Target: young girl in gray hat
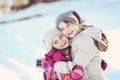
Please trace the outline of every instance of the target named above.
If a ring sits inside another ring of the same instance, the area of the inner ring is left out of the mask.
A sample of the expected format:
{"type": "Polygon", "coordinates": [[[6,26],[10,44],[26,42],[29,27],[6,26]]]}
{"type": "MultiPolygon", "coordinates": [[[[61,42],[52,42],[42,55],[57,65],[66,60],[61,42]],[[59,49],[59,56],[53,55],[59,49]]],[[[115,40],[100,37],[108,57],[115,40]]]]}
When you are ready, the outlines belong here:
{"type": "MultiPolygon", "coordinates": [[[[60,31],[71,40],[71,55],[72,61],[64,62],[60,61],[55,63],[54,65],[54,69],[59,72],[67,74],[68,73],[73,69],[75,65],[79,65],[79,66],[83,67],[84,71],[84,75],[82,80],[106,80],[103,70],[107,67],[103,65],[101,69],[101,57],[100,53],[101,51],[105,52],[107,50],[108,46],[108,41],[105,35],[101,30],[96,27],[87,25],[84,25],[82,20],[81,19],[79,15],[76,11],[68,11],[59,15],[56,20],[56,26],[59,31],[60,31]]],[[[78,80],[80,79],[75,79],[78,80]]]]}

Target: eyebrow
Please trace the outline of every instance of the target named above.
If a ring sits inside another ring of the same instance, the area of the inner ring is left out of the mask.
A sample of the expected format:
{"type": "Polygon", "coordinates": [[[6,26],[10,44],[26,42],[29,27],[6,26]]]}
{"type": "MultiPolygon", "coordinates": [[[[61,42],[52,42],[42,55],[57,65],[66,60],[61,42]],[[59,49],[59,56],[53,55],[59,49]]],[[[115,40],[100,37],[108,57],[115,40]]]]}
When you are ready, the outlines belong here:
{"type": "Polygon", "coordinates": [[[54,40],[54,42],[53,43],[59,42],[57,41],[59,40],[54,40]]]}

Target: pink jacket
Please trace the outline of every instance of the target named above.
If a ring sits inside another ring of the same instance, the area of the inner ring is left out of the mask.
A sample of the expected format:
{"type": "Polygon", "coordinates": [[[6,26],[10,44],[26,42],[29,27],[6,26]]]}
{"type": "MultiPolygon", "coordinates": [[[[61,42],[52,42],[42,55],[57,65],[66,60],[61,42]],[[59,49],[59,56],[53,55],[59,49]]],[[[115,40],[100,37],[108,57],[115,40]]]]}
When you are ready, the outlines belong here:
{"type": "Polygon", "coordinates": [[[55,62],[58,61],[66,61],[64,62],[70,61],[70,58],[69,58],[65,56],[60,52],[57,52],[53,50],[51,50],[46,54],[45,55],[45,56],[49,65],[51,65],[53,67],[55,62]]]}
{"type": "MultiPolygon", "coordinates": [[[[45,54],[46,59],[48,64],[53,67],[55,62],[59,61],[63,61],[67,62],[70,61],[70,58],[69,58],[65,56],[60,52],[57,52],[53,50],[51,50],[47,53],[49,54],[45,54]]],[[[77,64],[74,69],[69,72],[71,73],[67,74],[63,74],[67,76],[65,76],[66,78],[62,80],[77,80],[75,79],[80,80],[81,80],[83,76],[83,72],[84,72],[82,67],[81,66],[77,66],[77,64]]]]}

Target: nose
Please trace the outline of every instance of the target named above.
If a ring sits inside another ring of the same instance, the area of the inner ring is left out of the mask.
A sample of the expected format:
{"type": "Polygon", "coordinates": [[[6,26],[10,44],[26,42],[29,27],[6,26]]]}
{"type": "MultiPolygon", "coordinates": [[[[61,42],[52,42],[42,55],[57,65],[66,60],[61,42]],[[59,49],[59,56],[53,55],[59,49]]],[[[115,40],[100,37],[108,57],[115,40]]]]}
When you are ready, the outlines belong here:
{"type": "Polygon", "coordinates": [[[59,41],[61,45],[63,44],[65,40],[64,40],[63,36],[59,41]]]}
{"type": "Polygon", "coordinates": [[[60,42],[61,43],[65,40],[62,38],[59,40],[60,42]]]}
{"type": "Polygon", "coordinates": [[[64,33],[68,34],[70,31],[68,28],[65,28],[64,33]]]}
{"type": "Polygon", "coordinates": [[[64,47],[65,44],[65,40],[61,40],[60,45],[62,47],[64,47]]]}
{"type": "Polygon", "coordinates": [[[71,34],[71,30],[69,28],[66,32],[67,35],[70,35],[71,34]]]}

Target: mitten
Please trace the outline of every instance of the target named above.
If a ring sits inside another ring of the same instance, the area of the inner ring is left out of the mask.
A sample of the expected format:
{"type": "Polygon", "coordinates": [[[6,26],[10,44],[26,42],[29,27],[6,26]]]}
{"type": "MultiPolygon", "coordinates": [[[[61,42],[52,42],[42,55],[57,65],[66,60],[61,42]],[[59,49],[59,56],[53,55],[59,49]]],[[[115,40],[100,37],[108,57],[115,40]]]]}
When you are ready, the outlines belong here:
{"type": "Polygon", "coordinates": [[[68,80],[82,80],[84,72],[83,67],[77,65],[72,69],[74,70],[70,71],[70,76],[69,74],[68,80]]]}
{"type": "Polygon", "coordinates": [[[42,66],[42,60],[41,59],[37,59],[36,62],[36,67],[42,66]]]}
{"type": "Polygon", "coordinates": [[[101,67],[104,71],[105,69],[106,71],[107,65],[106,61],[102,59],[101,62],[101,67]]]}

